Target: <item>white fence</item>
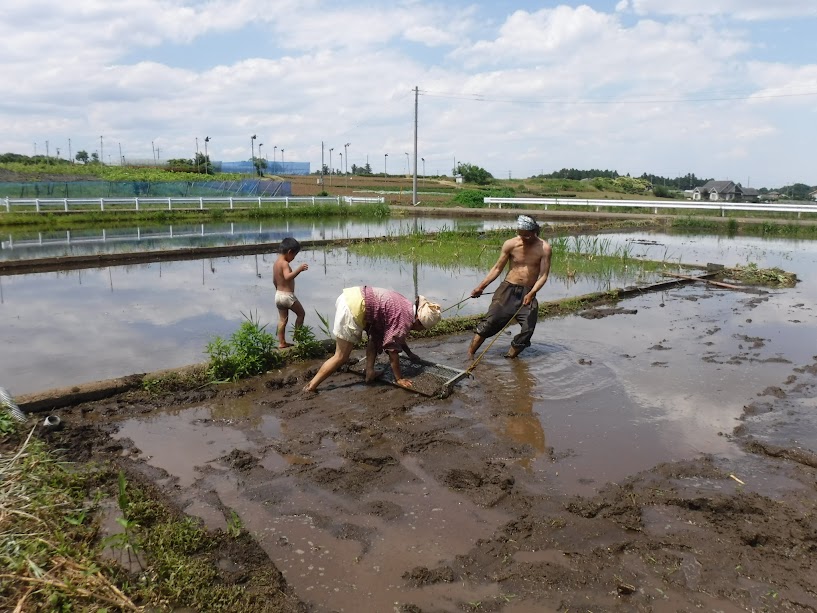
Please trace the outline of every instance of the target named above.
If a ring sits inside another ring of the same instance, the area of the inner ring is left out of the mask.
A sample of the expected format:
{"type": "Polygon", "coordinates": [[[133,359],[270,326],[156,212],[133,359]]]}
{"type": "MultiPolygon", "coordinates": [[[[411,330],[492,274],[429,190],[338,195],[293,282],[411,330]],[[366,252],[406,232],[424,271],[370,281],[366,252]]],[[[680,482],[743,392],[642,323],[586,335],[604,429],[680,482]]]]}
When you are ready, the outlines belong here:
{"type": "Polygon", "coordinates": [[[726,211],[756,211],[779,212],[796,212],[798,218],[804,213],[817,213],[817,204],[798,203],[782,204],[767,204],[697,201],[693,202],[685,201],[623,200],[559,198],[515,198],[485,197],[484,202],[490,207],[493,203],[500,208],[504,205],[521,205],[541,207],[545,210],[551,205],[583,207],[593,208],[597,212],[602,208],[614,208],[633,207],[649,209],[655,214],[661,209],[717,210],[721,212],[721,217],[725,216],[726,211]]]}
{"type": "Polygon", "coordinates": [[[12,207],[25,206],[32,206],[36,212],[60,210],[66,212],[72,210],[96,210],[105,211],[107,207],[115,206],[115,210],[124,211],[191,209],[207,210],[214,209],[222,210],[229,204],[229,209],[240,208],[261,208],[265,204],[282,203],[287,209],[290,205],[303,204],[313,205],[322,203],[345,204],[384,203],[384,197],[355,197],[351,196],[321,197],[232,197],[219,197],[113,198],[16,199],[7,197],[0,201],[6,212],[10,212],[12,207]]]}

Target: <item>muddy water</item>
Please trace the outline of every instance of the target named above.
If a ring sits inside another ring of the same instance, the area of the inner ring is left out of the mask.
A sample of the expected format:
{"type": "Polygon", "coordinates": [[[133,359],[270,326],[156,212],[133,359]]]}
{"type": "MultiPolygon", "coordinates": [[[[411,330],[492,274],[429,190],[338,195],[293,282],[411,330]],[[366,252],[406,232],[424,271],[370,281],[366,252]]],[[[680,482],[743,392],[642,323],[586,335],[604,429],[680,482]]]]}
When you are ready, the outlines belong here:
{"type": "Polygon", "coordinates": [[[320,488],[299,486],[287,471],[297,465],[310,465],[318,469],[340,469],[349,463],[342,445],[329,433],[322,434],[315,451],[306,455],[281,452],[300,435],[267,413],[264,392],[245,395],[233,401],[193,406],[183,410],[124,421],[115,438],[131,440],[146,463],[168,474],[160,483],[179,486],[187,503],[186,512],[202,519],[211,528],[225,528],[225,509],[233,509],[303,599],[316,605],[318,611],[359,611],[364,598],[367,610],[392,611],[399,603],[410,602],[426,607],[452,605],[458,601],[488,599],[498,594],[495,587],[452,586],[410,588],[401,577],[407,567],[432,566],[453,553],[466,553],[477,538],[488,537],[510,517],[497,510],[480,507],[464,497],[453,494],[409,454],[398,459],[405,478],[391,488],[350,501],[342,492],[337,495],[320,488]],[[259,461],[251,479],[241,474],[247,468],[234,460],[251,457],[259,461]],[[377,513],[360,514],[361,507],[378,509],[377,513]],[[234,450],[245,451],[247,455],[236,455],[234,450]]]}
{"type": "MultiPolygon", "coordinates": [[[[394,412],[387,430],[402,431],[417,417],[435,415],[448,423],[443,429],[468,445],[489,445],[492,437],[508,443],[491,463],[518,465],[530,478],[526,485],[544,492],[592,494],[603,485],[663,462],[695,458],[707,453],[738,461],[734,465],[749,474],[755,464],[728,439],[745,406],[760,399],[767,388],[778,385],[813,355],[817,318],[813,309],[815,290],[807,281],[796,288],[756,295],[695,285],[635,298],[622,304],[638,312],[588,320],[576,315],[540,322],[530,348],[517,361],[502,358],[511,337],[504,333],[487,351],[471,379],[461,383],[447,400],[422,400],[404,413],[394,412]]],[[[154,416],[136,417],[124,423],[117,436],[131,440],[150,464],[165,471],[179,485],[188,510],[212,527],[225,527],[225,509],[234,509],[299,594],[318,611],[358,611],[363,598],[369,610],[394,610],[407,601],[428,610],[455,610],[454,601],[489,601],[498,585],[443,584],[412,588],[402,574],[417,565],[435,569],[440,562],[468,552],[476,540],[489,536],[509,519],[503,512],[479,505],[446,486],[411,452],[394,455],[398,477],[358,496],[302,479],[304,475],[338,475],[352,464],[342,419],[353,420],[363,388],[351,375],[338,375],[328,380],[320,398],[326,418],[281,417],[269,400],[277,397],[265,390],[154,416]]],[[[469,337],[465,335],[415,344],[415,352],[432,361],[462,367],[469,337]]],[[[785,486],[767,474],[752,478],[741,472],[735,476],[767,491],[785,486]]],[[[526,562],[556,564],[560,556],[544,550],[520,553],[526,562]]],[[[373,398],[387,390],[375,387],[368,392],[373,398]]],[[[647,520],[662,523],[660,515],[647,520]]]]}

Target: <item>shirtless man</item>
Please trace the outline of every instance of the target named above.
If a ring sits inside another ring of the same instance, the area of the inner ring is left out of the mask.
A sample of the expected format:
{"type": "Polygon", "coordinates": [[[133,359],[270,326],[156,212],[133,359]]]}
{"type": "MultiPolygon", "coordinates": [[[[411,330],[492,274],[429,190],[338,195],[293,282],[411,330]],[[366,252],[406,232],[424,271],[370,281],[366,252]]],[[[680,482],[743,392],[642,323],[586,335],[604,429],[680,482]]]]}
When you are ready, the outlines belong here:
{"type": "Polygon", "coordinates": [[[473,359],[475,353],[486,339],[500,332],[514,317],[521,326],[521,331],[513,339],[506,357],[514,358],[525,348],[529,346],[538,319],[538,302],[535,296],[547,281],[551,263],[551,246],[539,237],[540,227],[530,216],[520,215],[517,221],[517,236],[508,240],[503,244],[500,257],[484,279],[471,293],[471,297],[477,298],[502,272],[506,265],[510,262],[508,273],[495,292],[487,315],[476,327],[475,334],[468,351],[469,358],[473,359]]]}
{"type": "Polygon", "coordinates": [[[278,346],[281,349],[293,346],[286,341],[285,334],[290,309],[296,316],[295,328],[303,325],[305,317],[305,312],[302,305],[295,295],[295,278],[302,272],[309,269],[307,264],[302,264],[293,271],[290,264],[300,251],[300,245],[298,241],[290,236],[281,241],[279,248],[279,255],[273,267],[273,281],[276,288],[275,301],[279,316],[279,320],[277,328],[278,346]]]}

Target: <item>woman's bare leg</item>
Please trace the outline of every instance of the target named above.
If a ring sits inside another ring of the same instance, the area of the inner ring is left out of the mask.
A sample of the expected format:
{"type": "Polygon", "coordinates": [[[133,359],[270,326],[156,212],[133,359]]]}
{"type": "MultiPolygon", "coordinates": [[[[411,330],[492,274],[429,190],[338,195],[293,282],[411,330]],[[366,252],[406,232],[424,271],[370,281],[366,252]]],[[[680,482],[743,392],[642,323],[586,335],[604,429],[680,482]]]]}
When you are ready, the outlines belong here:
{"type": "Polygon", "coordinates": [[[354,347],[354,343],[340,339],[336,339],[336,350],[334,355],[327,359],[303,391],[312,392],[329,376],[346,363],[354,347]]]}

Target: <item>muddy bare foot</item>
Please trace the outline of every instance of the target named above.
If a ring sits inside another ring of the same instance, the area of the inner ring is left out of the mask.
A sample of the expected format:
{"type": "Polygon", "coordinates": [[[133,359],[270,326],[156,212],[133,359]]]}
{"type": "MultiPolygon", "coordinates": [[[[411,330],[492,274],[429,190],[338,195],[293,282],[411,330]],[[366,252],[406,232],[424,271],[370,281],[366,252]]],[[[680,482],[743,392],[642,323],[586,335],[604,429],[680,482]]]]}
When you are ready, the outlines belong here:
{"type": "Polygon", "coordinates": [[[384,372],[384,370],[375,370],[373,374],[371,375],[367,375],[365,378],[365,383],[371,383],[379,379],[383,376],[384,372]]]}
{"type": "Polygon", "coordinates": [[[307,400],[318,396],[318,391],[310,389],[308,384],[303,387],[297,397],[302,400],[307,400]]]}
{"type": "Polygon", "coordinates": [[[289,343],[283,342],[285,343],[279,343],[278,349],[284,349],[293,347],[294,345],[289,343]]]}

